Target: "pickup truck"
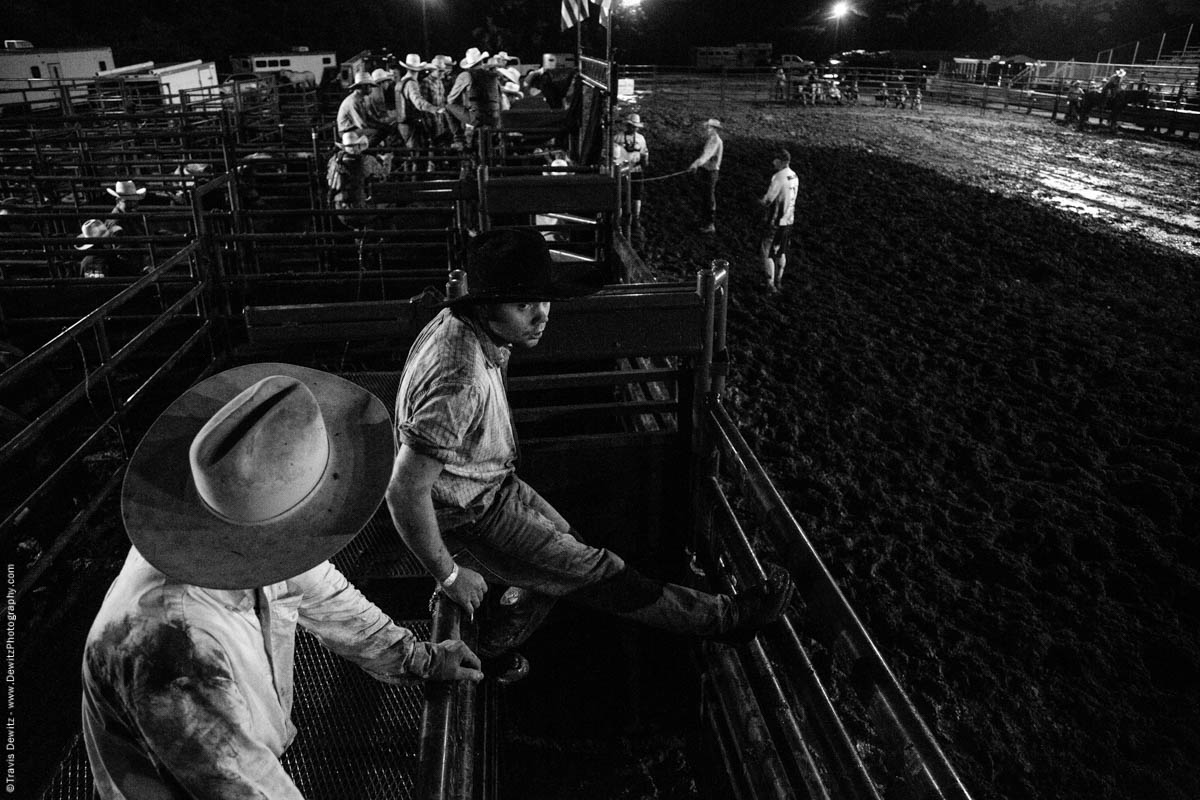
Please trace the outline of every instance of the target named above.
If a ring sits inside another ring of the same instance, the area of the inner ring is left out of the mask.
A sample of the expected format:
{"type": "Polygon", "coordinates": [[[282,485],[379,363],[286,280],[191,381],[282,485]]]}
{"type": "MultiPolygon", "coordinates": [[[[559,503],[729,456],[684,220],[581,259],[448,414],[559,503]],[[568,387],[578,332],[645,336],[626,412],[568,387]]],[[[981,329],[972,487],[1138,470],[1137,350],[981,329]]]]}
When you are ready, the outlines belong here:
{"type": "Polygon", "coordinates": [[[797,70],[804,70],[816,67],[816,63],[794,54],[785,54],[780,57],[779,66],[788,71],[797,70]]]}

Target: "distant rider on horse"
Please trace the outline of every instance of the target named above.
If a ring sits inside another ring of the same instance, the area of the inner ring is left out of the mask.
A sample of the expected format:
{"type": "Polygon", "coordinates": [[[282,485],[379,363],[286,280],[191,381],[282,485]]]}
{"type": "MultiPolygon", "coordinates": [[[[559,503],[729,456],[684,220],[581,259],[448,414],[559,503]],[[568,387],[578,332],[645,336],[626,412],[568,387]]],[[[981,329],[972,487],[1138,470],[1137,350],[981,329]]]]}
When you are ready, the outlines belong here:
{"type": "Polygon", "coordinates": [[[1122,88],[1122,81],[1127,72],[1123,69],[1117,69],[1106,81],[1101,90],[1102,97],[1106,102],[1116,97],[1122,88]]]}

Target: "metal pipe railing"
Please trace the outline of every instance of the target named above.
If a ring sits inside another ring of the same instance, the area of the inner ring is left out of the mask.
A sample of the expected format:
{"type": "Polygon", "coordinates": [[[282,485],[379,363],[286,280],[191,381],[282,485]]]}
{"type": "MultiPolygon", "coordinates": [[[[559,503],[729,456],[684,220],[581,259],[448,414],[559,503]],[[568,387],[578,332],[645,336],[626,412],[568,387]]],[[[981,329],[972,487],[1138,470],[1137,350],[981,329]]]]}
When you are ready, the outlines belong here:
{"type": "MultiPolygon", "coordinates": [[[[880,693],[901,736],[910,743],[920,759],[933,791],[940,797],[966,800],[970,795],[930,730],[903,689],[808,538],[793,516],[726,410],[718,402],[710,406],[710,423],[715,430],[717,442],[727,459],[726,466],[740,476],[780,548],[802,562],[810,582],[801,587],[802,592],[815,592],[825,613],[833,613],[841,631],[859,659],[866,659],[876,690],[880,693]]],[[[787,649],[805,665],[805,683],[814,694],[809,699],[820,701],[814,706],[824,714],[834,736],[828,742],[834,756],[849,746],[849,767],[857,760],[852,744],[807,655],[798,632],[790,620],[785,619],[787,649]]]]}
{"type": "MultiPolygon", "coordinates": [[[[414,795],[419,800],[471,800],[474,792],[474,774],[476,754],[475,709],[477,685],[470,681],[428,682],[425,686],[426,697],[421,720],[418,759],[419,770],[414,795]]],[[[474,643],[474,625],[463,621],[460,607],[439,592],[433,604],[431,641],[440,642],[452,639],[462,639],[471,647],[474,643]]]]}
{"type": "Polygon", "coordinates": [[[781,762],[780,755],[768,730],[759,703],[732,648],[706,644],[706,661],[714,690],[716,706],[731,734],[729,746],[735,757],[735,762],[756,800],[790,800],[796,796],[781,762]]]}

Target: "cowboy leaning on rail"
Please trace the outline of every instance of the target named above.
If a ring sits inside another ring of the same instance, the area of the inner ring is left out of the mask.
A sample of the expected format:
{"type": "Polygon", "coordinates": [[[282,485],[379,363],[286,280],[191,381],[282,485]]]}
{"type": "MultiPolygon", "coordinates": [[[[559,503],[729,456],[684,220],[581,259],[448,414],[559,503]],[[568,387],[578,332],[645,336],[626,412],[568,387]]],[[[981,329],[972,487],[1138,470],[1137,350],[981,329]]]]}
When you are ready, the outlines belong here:
{"type": "Polygon", "coordinates": [[[392,454],[389,415],[380,401],[359,386],[320,371],[278,363],[241,366],[205,380],[184,393],[151,426],[130,461],[122,492],[122,515],[133,546],[88,635],[83,662],[83,734],[99,798],[240,797],[302,798],[278,759],[297,734],[290,719],[296,626],[303,626],[327,647],[383,681],[482,679],[477,657],[459,640],[435,644],[419,641],[360,594],[327,559],[349,543],[377,509],[387,484],[392,454]]]}

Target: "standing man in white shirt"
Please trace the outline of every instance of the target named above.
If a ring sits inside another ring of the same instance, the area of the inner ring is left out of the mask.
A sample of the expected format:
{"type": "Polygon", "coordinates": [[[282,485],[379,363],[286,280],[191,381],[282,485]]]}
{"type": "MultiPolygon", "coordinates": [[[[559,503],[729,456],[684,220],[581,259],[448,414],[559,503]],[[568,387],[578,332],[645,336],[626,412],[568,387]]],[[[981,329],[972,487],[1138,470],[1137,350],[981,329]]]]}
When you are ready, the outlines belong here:
{"type": "Polygon", "coordinates": [[[719,134],[722,124],[718,119],[710,118],[701,124],[706,137],[704,148],[701,154],[689,167],[689,172],[698,173],[701,179],[699,186],[699,194],[701,225],[701,233],[715,233],[715,220],[716,202],[715,189],[723,156],[723,141],[719,134]]]}
{"type": "Polygon", "coordinates": [[[782,147],[773,156],[773,166],[775,170],[766,194],[760,199],[760,204],[766,207],[766,228],[761,243],[762,258],[770,290],[774,293],[780,291],[787,259],[787,255],[794,219],[795,205],[798,193],[798,177],[790,167],[790,153],[782,147]]]}
{"type": "Polygon", "coordinates": [[[643,185],[645,170],[648,166],[650,156],[646,140],[641,131],[646,126],[641,122],[640,113],[629,113],[623,122],[624,131],[614,136],[614,142],[622,156],[622,163],[628,166],[630,178],[631,199],[630,222],[633,227],[640,227],[640,214],[642,205],[643,185]]]}

